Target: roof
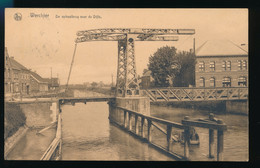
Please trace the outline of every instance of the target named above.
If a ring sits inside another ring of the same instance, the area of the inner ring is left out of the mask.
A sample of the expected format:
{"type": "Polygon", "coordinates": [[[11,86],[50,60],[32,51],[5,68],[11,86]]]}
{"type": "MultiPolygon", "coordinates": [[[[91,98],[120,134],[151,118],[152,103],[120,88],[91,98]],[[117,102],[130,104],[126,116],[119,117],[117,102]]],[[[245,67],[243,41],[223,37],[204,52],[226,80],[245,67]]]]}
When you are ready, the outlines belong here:
{"type": "Polygon", "coordinates": [[[27,68],[18,62],[12,57],[9,57],[9,55],[6,46],[5,49],[5,57],[7,57],[11,58],[6,60],[6,65],[7,67],[11,66],[12,69],[21,70],[29,70],[27,68]]]}
{"type": "Polygon", "coordinates": [[[248,53],[246,50],[232,42],[233,41],[227,40],[215,40],[213,41],[207,41],[201,45],[201,46],[196,49],[196,56],[229,56],[234,55],[232,56],[248,55],[248,53]]]}
{"type": "Polygon", "coordinates": [[[151,72],[152,71],[148,70],[142,75],[145,76],[151,76],[151,72]]]}
{"type": "Polygon", "coordinates": [[[52,79],[48,78],[44,78],[45,81],[49,83],[47,84],[49,84],[54,87],[58,87],[59,85],[59,79],[57,78],[50,78],[52,79]]]}
{"type": "Polygon", "coordinates": [[[43,78],[35,72],[31,71],[30,72],[31,75],[37,82],[42,83],[47,83],[45,84],[49,83],[43,78]]]}
{"type": "MultiPolygon", "coordinates": [[[[13,69],[24,70],[29,70],[27,68],[15,60],[13,59],[15,58],[10,58],[10,60],[11,64],[10,64],[13,69]]],[[[7,63],[8,65],[8,62],[7,63]]]]}

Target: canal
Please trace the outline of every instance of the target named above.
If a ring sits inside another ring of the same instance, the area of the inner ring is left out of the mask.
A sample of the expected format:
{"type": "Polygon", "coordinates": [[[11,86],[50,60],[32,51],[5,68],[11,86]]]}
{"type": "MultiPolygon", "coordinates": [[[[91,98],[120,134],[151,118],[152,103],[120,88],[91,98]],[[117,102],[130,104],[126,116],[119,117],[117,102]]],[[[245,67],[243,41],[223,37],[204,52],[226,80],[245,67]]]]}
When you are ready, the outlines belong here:
{"type": "MultiPolygon", "coordinates": [[[[146,144],[135,138],[111,124],[108,119],[108,107],[107,103],[98,103],[76,104],[75,106],[67,105],[63,106],[62,117],[62,134],[63,140],[62,159],[65,160],[143,160],[147,161],[156,160],[164,160],[169,161],[173,159],[159,152],[146,144]]],[[[228,125],[228,129],[225,133],[224,140],[224,161],[248,161],[248,116],[245,116],[226,114],[216,115],[217,118],[221,118],[228,125]]],[[[151,115],[157,117],[177,122],[181,122],[184,116],[188,115],[195,118],[208,118],[208,112],[183,108],[165,107],[152,105],[151,108],[151,115]]],[[[200,146],[192,146],[190,152],[191,160],[210,161],[215,161],[216,159],[208,159],[208,129],[196,128],[196,130],[200,137],[200,146]]],[[[176,148],[175,152],[182,154],[184,149],[176,144],[176,148]]],[[[164,137],[157,137],[157,141],[162,141],[164,137]]]]}
{"type": "MultiPolygon", "coordinates": [[[[120,129],[113,124],[109,122],[108,116],[109,114],[109,108],[107,102],[90,102],[86,104],[78,103],[74,106],[70,105],[64,105],[62,108],[62,137],[63,141],[62,150],[62,160],[99,160],[130,161],[175,161],[170,157],[159,152],[155,149],[147,144],[133,137],[120,129]]],[[[222,119],[227,124],[228,129],[224,134],[224,161],[248,161],[248,116],[228,114],[219,114],[215,117],[222,119]]],[[[7,160],[39,160],[46,149],[54,137],[55,133],[55,127],[46,131],[41,136],[35,133],[39,130],[30,129],[9,154],[7,160]]],[[[180,123],[184,116],[189,116],[192,118],[208,118],[208,111],[151,105],[151,115],[160,118],[180,123]]],[[[196,128],[200,138],[200,146],[191,146],[190,151],[190,159],[196,161],[215,161],[216,158],[210,159],[207,157],[208,153],[208,129],[196,128]]],[[[176,142],[173,147],[175,153],[183,154],[183,146],[176,142]]],[[[157,136],[154,136],[153,140],[159,142],[165,142],[165,135],[160,135],[158,132],[157,136]]],[[[172,129],[174,133],[176,130],[172,129]]]]}

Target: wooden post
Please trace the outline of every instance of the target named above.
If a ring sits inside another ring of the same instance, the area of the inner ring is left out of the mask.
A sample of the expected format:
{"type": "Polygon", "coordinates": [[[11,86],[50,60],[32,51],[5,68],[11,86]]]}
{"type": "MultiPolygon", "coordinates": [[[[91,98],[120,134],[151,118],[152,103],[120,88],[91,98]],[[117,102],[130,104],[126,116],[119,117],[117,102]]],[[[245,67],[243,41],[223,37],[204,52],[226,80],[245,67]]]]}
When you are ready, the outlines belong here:
{"type": "Polygon", "coordinates": [[[139,132],[139,128],[138,119],[138,115],[135,115],[135,132],[138,136],[139,132]]]}
{"type": "Polygon", "coordinates": [[[217,134],[217,161],[222,161],[223,159],[223,153],[224,139],[224,134],[223,130],[218,129],[217,134]]]}
{"type": "Polygon", "coordinates": [[[124,126],[126,129],[127,125],[127,120],[126,122],[127,115],[127,111],[124,110],[124,126]]]}
{"type": "Polygon", "coordinates": [[[184,132],[184,157],[189,158],[189,153],[190,139],[190,127],[186,126],[188,127],[185,127],[184,132]]]}
{"type": "Polygon", "coordinates": [[[151,142],[152,138],[151,134],[152,126],[152,121],[151,120],[147,120],[148,122],[148,141],[151,142]]]}
{"type": "Polygon", "coordinates": [[[59,150],[59,160],[63,159],[62,158],[62,139],[60,139],[59,150]]]}
{"type": "Polygon", "coordinates": [[[143,116],[141,119],[141,135],[144,139],[145,136],[144,131],[144,124],[145,118],[143,116]]]}
{"type": "Polygon", "coordinates": [[[172,143],[172,126],[171,125],[167,125],[167,150],[170,151],[172,143]]]}
{"type": "Polygon", "coordinates": [[[209,158],[214,158],[214,129],[209,129],[209,158]]]}
{"type": "Polygon", "coordinates": [[[128,122],[129,129],[131,132],[132,128],[132,115],[129,111],[128,113],[128,117],[129,115],[128,122]]]}

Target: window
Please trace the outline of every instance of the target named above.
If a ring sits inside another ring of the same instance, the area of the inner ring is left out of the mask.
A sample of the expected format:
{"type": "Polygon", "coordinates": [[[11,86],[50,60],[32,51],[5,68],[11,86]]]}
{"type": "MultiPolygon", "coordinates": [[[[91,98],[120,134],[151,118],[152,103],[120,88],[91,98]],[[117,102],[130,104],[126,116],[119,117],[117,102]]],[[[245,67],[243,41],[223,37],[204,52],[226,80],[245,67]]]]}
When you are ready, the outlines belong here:
{"type": "Polygon", "coordinates": [[[199,62],[199,71],[205,71],[205,64],[202,60],[202,62],[199,62]]]}
{"type": "Polygon", "coordinates": [[[210,71],[215,71],[215,63],[216,62],[212,61],[210,63],[210,71]]]}
{"type": "Polygon", "coordinates": [[[11,78],[10,68],[9,70],[8,68],[8,76],[7,74],[8,78],[11,78]]]}
{"type": "Polygon", "coordinates": [[[229,77],[224,77],[222,83],[224,88],[225,87],[231,87],[231,78],[229,77]]]}
{"type": "Polygon", "coordinates": [[[231,61],[227,61],[226,64],[226,70],[230,71],[231,69],[231,61]]]}
{"type": "Polygon", "coordinates": [[[210,79],[210,87],[215,87],[215,79],[216,78],[212,77],[210,79]]]}
{"type": "Polygon", "coordinates": [[[17,82],[15,85],[15,92],[19,92],[19,84],[17,82]]]}
{"type": "Polygon", "coordinates": [[[238,80],[238,86],[247,86],[247,82],[246,77],[242,76],[240,76],[238,80]]]}
{"type": "Polygon", "coordinates": [[[242,60],[242,70],[247,70],[247,61],[246,60],[242,60]]]}
{"type": "Polygon", "coordinates": [[[18,80],[18,74],[16,73],[14,73],[14,78],[17,78],[18,80]]]}
{"type": "Polygon", "coordinates": [[[201,87],[205,87],[205,79],[202,77],[200,77],[199,86],[201,87]]]}
{"type": "Polygon", "coordinates": [[[222,64],[222,70],[225,71],[226,71],[226,61],[223,61],[222,64]]]}
{"type": "Polygon", "coordinates": [[[238,60],[238,70],[242,70],[242,61],[240,60],[238,60]]]}

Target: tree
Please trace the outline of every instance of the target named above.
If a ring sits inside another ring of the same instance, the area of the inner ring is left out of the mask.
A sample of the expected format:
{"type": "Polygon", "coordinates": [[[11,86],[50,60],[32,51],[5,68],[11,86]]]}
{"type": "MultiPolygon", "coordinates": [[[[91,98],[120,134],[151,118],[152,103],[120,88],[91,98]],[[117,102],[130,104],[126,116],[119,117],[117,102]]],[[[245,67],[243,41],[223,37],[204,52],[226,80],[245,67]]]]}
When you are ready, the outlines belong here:
{"type": "Polygon", "coordinates": [[[94,82],[92,82],[91,85],[93,88],[98,86],[98,83],[94,82]]]}
{"type": "Polygon", "coordinates": [[[166,87],[170,86],[170,82],[168,81],[171,80],[175,78],[175,77],[179,72],[181,67],[179,57],[177,57],[176,52],[176,48],[174,47],[165,46],[158,49],[154,54],[150,56],[149,61],[148,68],[151,72],[152,77],[154,78],[154,82],[155,86],[166,87]]]}
{"type": "Polygon", "coordinates": [[[177,53],[176,47],[172,47],[166,46],[158,49],[154,54],[150,56],[149,61],[148,68],[151,72],[152,77],[154,78],[155,86],[160,87],[177,86],[186,87],[190,85],[188,84],[194,85],[194,80],[195,66],[196,60],[195,55],[191,52],[187,52],[185,51],[177,53]]]}
{"type": "Polygon", "coordinates": [[[177,87],[187,87],[190,85],[194,85],[195,83],[195,70],[196,58],[194,53],[193,52],[181,51],[183,52],[179,52],[177,55],[180,59],[181,68],[179,72],[176,76],[174,80],[173,81],[173,85],[177,87]]]}

